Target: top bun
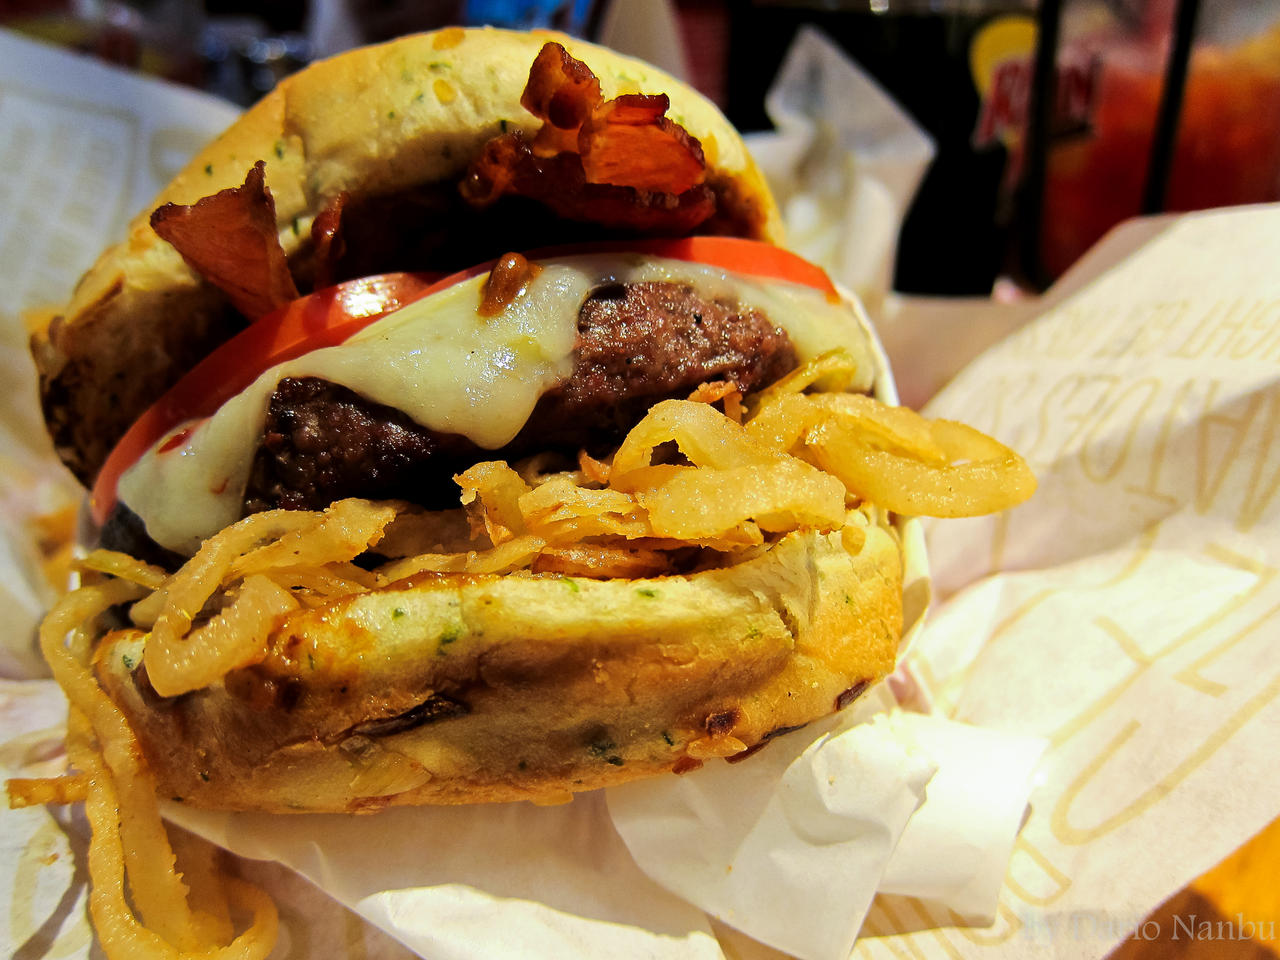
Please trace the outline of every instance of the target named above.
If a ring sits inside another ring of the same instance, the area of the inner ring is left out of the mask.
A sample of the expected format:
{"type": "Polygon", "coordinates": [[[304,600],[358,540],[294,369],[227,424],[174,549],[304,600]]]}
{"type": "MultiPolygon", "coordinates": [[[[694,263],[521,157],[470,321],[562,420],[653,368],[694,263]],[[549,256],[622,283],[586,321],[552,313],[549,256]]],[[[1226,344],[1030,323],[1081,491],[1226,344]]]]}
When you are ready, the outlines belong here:
{"type": "Polygon", "coordinates": [[[645,63],[598,46],[553,33],[451,28],[355,50],[318,63],[288,78],[195,157],[161,194],[130,223],[125,241],[107,250],[79,282],[69,305],[32,339],[46,420],[60,457],[84,484],[90,483],[113,445],[132,422],[191,366],[232,333],[225,296],[198,276],[150,226],[149,213],[164,203],[190,204],[223,189],[239,186],[255,161],[263,160],[283,248],[292,259],[307,250],[311,220],[341,191],[355,199],[378,198],[435,184],[451,191],[486,142],[504,130],[535,132],[542,123],[519,104],[531,64],[544,44],[555,40],[596,73],[605,99],[628,93],[666,93],[671,100],[667,115],[701,142],[707,163],[706,181],[717,194],[719,212],[707,231],[778,242],[781,238],[780,215],[739,135],[712,103],[677,79],[645,63]]]}

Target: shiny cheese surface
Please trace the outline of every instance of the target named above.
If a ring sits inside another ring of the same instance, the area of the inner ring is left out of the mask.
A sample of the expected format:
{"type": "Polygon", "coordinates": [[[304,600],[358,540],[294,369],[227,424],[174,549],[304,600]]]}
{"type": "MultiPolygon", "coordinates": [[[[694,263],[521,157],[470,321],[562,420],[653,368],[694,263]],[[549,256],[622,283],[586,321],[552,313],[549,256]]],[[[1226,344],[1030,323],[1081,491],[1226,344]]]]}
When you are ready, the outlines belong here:
{"type": "Polygon", "coordinates": [[[286,377],[317,377],[346,387],[372,401],[397,408],[427,429],[464,435],[483,448],[495,449],[510,441],[526,422],[540,396],[573,373],[578,311],[593,289],[608,283],[671,282],[692,285],[703,297],[720,298],[762,311],[773,323],[787,331],[802,361],[840,346],[867,360],[861,389],[869,389],[872,370],[865,336],[847,304],[830,301],[821,291],[777,281],[759,281],[700,264],[628,254],[598,254],[539,262],[543,268],[511,305],[493,317],[478,313],[486,276],[475,277],[413,303],[373,323],[339,346],[324,348],[271,368],[206,420],[183,426],[189,431],[178,445],[172,441],[178,430],[158,442],[120,478],[119,499],[142,518],[151,537],[164,547],[191,555],[201,541],[239,518],[252,462],[261,437],[268,402],[278,383],[286,377]]]}

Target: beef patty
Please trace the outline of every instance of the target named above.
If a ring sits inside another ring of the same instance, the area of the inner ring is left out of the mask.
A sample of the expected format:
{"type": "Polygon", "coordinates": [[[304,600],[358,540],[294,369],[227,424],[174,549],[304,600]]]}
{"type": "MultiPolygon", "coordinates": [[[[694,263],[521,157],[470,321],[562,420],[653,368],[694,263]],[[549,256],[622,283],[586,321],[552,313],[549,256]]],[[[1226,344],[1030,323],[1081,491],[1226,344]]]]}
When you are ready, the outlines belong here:
{"type": "Polygon", "coordinates": [[[398,410],[368,401],[350,390],[315,378],[283,380],[270,399],[264,431],[245,496],[245,513],[272,508],[319,509],[342,497],[401,498],[430,507],[456,506],[459,491],[451,476],[482,459],[513,459],[539,450],[601,450],[616,443],[659,400],[686,396],[703,382],[729,380],[745,393],[762,388],[794,368],[797,359],[788,335],[761,312],[726,301],[705,299],[688,285],[650,282],[608,285],[595,290],[580,309],[574,373],[542,397],[524,427],[509,444],[497,450],[483,450],[464,437],[422,428],[398,410]]]}

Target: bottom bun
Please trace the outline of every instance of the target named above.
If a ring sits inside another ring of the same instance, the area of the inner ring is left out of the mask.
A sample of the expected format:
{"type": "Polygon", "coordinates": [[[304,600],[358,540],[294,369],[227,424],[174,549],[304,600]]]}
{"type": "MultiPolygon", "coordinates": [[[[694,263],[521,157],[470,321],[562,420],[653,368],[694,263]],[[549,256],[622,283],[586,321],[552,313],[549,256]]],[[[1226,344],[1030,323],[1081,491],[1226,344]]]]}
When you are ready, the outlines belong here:
{"type": "Polygon", "coordinates": [[[278,811],[368,811],[394,804],[446,804],[522,800],[561,802],[577,792],[671,771],[684,773],[710,757],[742,758],[777,736],[842,707],[893,668],[901,629],[901,557],[895,533],[855,511],[843,531],[795,531],[733,565],[681,576],[603,581],[532,575],[425,575],[293,615],[274,633],[265,660],[227,675],[223,683],[174,698],[157,697],[140,667],[141,632],[116,631],[99,648],[96,667],[104,688],[125,711],[164,796],[202,807],[278,811]]]}

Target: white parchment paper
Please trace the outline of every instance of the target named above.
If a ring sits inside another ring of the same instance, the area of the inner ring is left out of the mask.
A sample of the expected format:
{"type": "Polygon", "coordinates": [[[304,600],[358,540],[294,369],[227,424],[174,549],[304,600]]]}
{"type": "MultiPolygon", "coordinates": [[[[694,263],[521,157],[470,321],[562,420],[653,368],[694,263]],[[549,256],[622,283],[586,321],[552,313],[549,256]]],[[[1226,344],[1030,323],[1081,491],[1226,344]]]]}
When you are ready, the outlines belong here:
{"type": "MultiPolygon", "coordinates": [[[[1042,486],[1030,503],[1003,517],[928,526],[935,585],[944,600],[909,662],[941,711],[972,724],[1042,735],[1050,743],[1032,794],[1031,814],[1016,843],[992,930],[959,927],[955,916],[914,899],[887,898],[870,912],[857,957],[946,956],[1093,958],[1101,956],[1136,929],[1152,909],[1280,814],[1280,785],[1272,759],[1280,734],[1280,666],[1273,651],[1280,614],[1280,278],[1280,208],[1272,206],[1191,215],[1169,223],[1141,247],[971,364],[926,409],[932,415],[962,418],[998,435],[1028,455],[1042,486]]],[[[1142,927],[1143,939],[1171,939],[1176,930],[1142,927]]]]}

